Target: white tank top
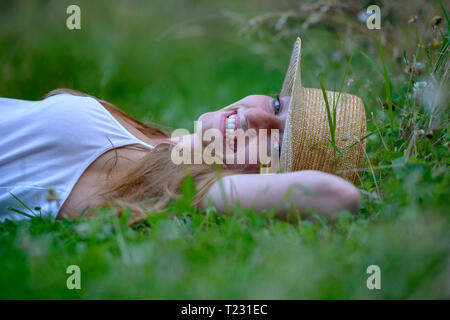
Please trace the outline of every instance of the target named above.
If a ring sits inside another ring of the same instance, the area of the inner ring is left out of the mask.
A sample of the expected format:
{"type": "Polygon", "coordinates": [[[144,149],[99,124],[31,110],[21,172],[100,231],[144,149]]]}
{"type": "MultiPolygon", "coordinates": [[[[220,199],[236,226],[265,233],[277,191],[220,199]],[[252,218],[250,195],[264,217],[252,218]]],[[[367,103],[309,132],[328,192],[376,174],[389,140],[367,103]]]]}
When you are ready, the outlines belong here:
{"type": "Polygon", "coordinates": [[[30,101],[0,98],[0,221],[7,219],[25,219],[29,216],[39,215],[56,217],[60,209],[80,177],[90,164],[106,151],[119,147],[134,144],[144,145],[149,148],[154,147],[138,139],[130,133],[94,98],[76,96],[69,94],[60,94],[40,101],[30,101]]]}

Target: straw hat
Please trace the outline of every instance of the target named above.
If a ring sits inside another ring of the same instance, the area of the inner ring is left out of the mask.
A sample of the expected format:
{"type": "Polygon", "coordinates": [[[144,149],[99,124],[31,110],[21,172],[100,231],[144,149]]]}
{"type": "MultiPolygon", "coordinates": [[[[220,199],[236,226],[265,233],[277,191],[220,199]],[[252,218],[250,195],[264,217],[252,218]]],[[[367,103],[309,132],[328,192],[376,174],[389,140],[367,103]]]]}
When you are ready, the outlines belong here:
{"type": "Polygon", "coordinates": [[[361,99],[354,95],[329,91],[326,92],[331,114],[333,116],[333,106],[337,104],[336,117],[335,144],[339,151],[332,147],[330,130],[326,105],[322,89],[304,88],[301,84],[301,38],[296,39],[290,62],[282,87],[281,96],[290,96],[290,107],[287,118],[282,142],[280,162],[283,172],[295,171],[308,169],[334,173],[352,182],[357,182],[358,173],[353,169],[362,167],[364,162],[365,139],[361,140],[365,135],[366,131],[366,119],[364,105],[361,99]]]}

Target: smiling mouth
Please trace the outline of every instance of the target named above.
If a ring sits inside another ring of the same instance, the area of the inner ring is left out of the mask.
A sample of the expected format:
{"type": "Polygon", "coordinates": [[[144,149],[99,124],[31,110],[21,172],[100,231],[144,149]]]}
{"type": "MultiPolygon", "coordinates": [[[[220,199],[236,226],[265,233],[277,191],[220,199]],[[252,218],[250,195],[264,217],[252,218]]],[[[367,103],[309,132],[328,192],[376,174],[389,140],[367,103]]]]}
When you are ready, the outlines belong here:
{"type": "Polygon", "coordinates": [[[236,126],[236,113],[235,113],[228,115],[225,119],[225,141],[228,147],[235,152],[236,152],[237,145],[236,126]]]}

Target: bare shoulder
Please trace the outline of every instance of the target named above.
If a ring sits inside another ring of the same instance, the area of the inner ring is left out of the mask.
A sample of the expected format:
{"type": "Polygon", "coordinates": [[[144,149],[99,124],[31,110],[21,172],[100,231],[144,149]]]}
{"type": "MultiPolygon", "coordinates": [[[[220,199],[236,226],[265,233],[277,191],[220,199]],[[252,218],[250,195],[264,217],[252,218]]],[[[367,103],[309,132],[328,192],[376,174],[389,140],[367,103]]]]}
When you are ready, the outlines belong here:
{"type": "Polygon", "coordinates": [[[91,163],[79,178],[65,202],[63,204],[57,217],[58,219],[62,219],[64,215],[72,219],[77,218],[83,211],[87,207],[94,207],[102,203],[103,199],[101,195],[104,190],[105,182],[116,175],[124,172],[135,162],[146,154],[143,150],[124,147],[108,150],[91,163]]]}

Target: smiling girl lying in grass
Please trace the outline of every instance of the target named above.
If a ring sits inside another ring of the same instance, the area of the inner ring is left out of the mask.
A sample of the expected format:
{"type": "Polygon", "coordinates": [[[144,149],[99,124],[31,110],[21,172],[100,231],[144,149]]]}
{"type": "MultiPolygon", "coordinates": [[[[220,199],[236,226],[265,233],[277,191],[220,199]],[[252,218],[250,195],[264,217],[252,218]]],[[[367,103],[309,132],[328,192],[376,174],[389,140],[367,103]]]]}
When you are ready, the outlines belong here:
{"type": "MultiPolygon", "coordinates": [[[[311,210],[331,220],[342,210],[356,211],[359,206],[359,192],[352,183],[358,179],[355,169],[362,165],[364,154],[364,138],[366,127],[364,105],[357,96],[301,87],[300,62],[301,40],[297,39],[280,96],[275,98],[261,95],[251,95],[217,111],[201,115],[197,122],[197,133],[171,136],[157,126],[147,126],[132,118],[110,103],[73,90],[60,89],[50,92],[45,100],[29,101],[0,98],[0,219],[21,219],[36,213],[49,214],[57,218],[76,218],[87,208],[96,208],[107,205],[122,209],[129,208],[132,213],[130,224],[143,220],[153,211],[163,209],[169,201],[178,197],[180,185],[187,175],[192,176],[196,186],[195,205],[202,209],[211,204],[221,212],[238,202],[245,208],[253,208],[257,211],[275,209],[276,217],[284,219],[289,210],[294,209],[304,216],[311,210]]],[[[86,217],[94,212],[88,209],[86,217]]]]}

